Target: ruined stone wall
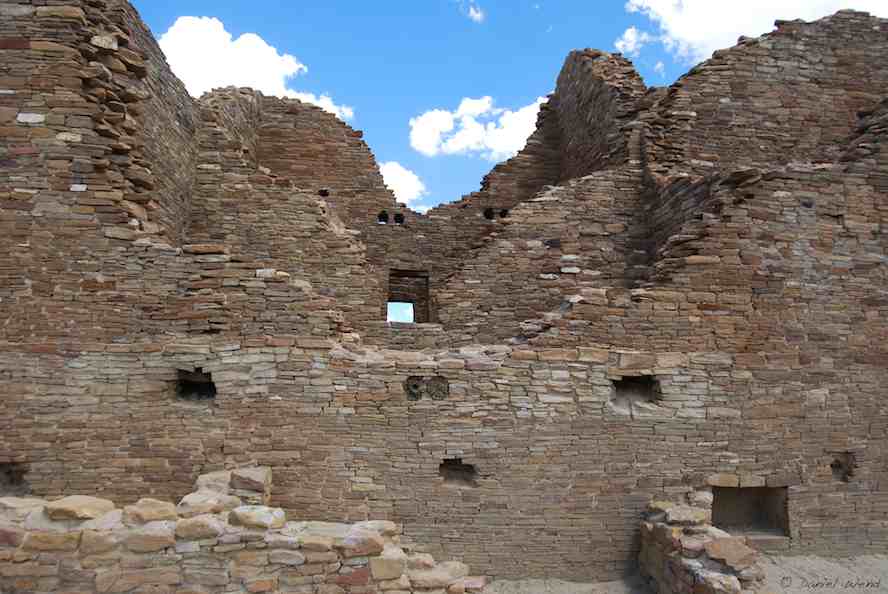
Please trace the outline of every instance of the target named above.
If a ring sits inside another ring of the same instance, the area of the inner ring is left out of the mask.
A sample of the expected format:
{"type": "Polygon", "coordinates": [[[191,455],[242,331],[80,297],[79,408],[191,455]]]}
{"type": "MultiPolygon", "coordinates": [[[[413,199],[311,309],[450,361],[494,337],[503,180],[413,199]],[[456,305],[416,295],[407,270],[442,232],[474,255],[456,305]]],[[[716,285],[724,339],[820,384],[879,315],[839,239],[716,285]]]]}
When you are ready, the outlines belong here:
{"type": "Polygon", "coordinates": [[[621,56],[595,50],[586,49],[569,53],[558,79],[556,97],[561,137],[562,165],[560,175],[560,181],[576,178],[610,166],[623,164],[630,157],[629,134],[625,126],[635,118],[647,89],[631,62],[621,56]]]}
{"type": "Polygon", "coordinates": [[[866,12],[842,11],[810,24],[799,21],[779,21],[777,31],[759,38],[743,40],[738,46],[716,52],[713,58],[697,66],[671,86],[665,99],[658,104],[649,140],[649,155],[653,170],[659,173],[690,171],[703,175],[716,169],[729,170],[737,167],[777,165],[796,160],[830,162],[836,159],[838,151],[855,126],[857,111],[870,107],[882,99],[888,79],[888,68],[883,61],[871,59],[888,51],[885,20],[873,19],[866,12]]]}
{"type": "Polygon", "coordinates": [[[4,299],[4,336],[107,334],[106,330],[125,333],[130,314],[123,305],[94,299],[115,266],[103,263],[118,238],[164,237],[171,242],[180,239],[187,213],[194,151],[189,139],[195,128],[195,110],[181,83],[168,71],[157,46],[133,10],[126,3],[74,2],[61,6],[40,6],[29,3],[4,4],[2,61],[3,141],[4,168],[0,176],[0,247],[5,255],[0,292],[4,299]]]}
{"type": "MultiPolygon", "coordinates": [[[[705,109],[710,95],[688,96],[684,111],[674,102],[695,73],[669,91],[644,92],[622,58],[600,54],[594,67],[621,73],[612,84],[597,75],[584,81],[580,59],[540,115],[538,130],[518,156],[492,170],[480,192],[421,217],[394,205],[359,134],[315,108],[235,89],[215,91],[196,105],[176,86],[152,46],[143,49],[147,64],[121,49],[105,13],[134,19],[130,7],[92,1],[58,6],[3,3],[1,82],[16,92],[0,94],[5,169],[0,180],[0,247],[11,256],[0,262],[0,395],[0,464],[22,483],[10,487],[49,498],[79,491],[131,502],[147,495],[168,499],[186,491],[199,473],[257,463],[272,467],[279,485],[271,503],[301,517],[323,520],[389,519],[404,523],[404,537],[491,575],[604,579],[635,568],[639,518],[650,498],[713,489],[777,489],[786,495],[788,527],[759,544],[790,551],[857,553],[888,548],[885,383],[888,339],[885,262],[885,102],[875,100],[880,74],[835,92],[837,105],[866,107],[856,124],[839,123],[821,146],[803,135],[794,155],[836,158],[826,163],[728,167],[704,178],[698,164],[679,170],[689,135],[655,136],[705,109]],[[401,326],[382,323],[390,268],[429,270],[431,323],[401,326]],[[195,134],[170,122],[165,140],[152,117],[194,122],[195,134]],[[215,386],[214,396],[186,391],[195,376],[215,386]],[[378,225],[376,208],[389,208],[390,224],[378,225]],[[591,105],[609,116],[588,119],[591,105]],[[84,62],[94,56],[112,73],[84,62]]],[[[848,39],[847,23],[883,28],[885,22],[845,13],[819,24],[798,25],[812,53],[825,56],[817,71],[840,77],[834,55],[855,56],[871,33],[848,39]]],[[[714,131],[730,162],[742,153],[714,131]]],[[[778,43],[769,50],[776,60],[798,57],[778,43]]],[[[719,69],[721,80],[741,80],[739,70],[719,69]]]]}
{"type": "Polygon", "coordinates": [[[622,286],[628,259],[627,253],[632,246],[628,233],[633,211],[641,205],[637,192],[640,176],[639,171],[626,168],[600,172],[544,192],[516,208],[514,218],[494,240],[474,255],[437,295],[440,320],[455,341],[502,342],[538,326],[532,322],[560,308],[569,297],[580,293],[580,287],[622,286]]]}
{"type": "Polygon", "coordinates": [[[120,509],[107,499],[75,495],[52,501],[30,498],[0,498],[0,586],[8,593],[72,591],[106,593],[157,591],[204,592],[262,592],[281,591],[329,594],[350,592],[393,591],[406,594],[436,592],[455,594],[484,591],[486,579],[468,576],[468,567],[458,562],[436,563],[430,555],[408,553],[400,541],[400,526],[388,521],[368,521],[352,525],[307,521],[288,521],[282,509],[266,506],[271,475],[268,468],[247,468],[203,475],[196,482],[196,491],[185,496],[178,505],[146,497],[120,509]]]}
{"type": "Polygon", "coordinates": [[[28,466],[26,478],[35,494],[92,492],[128,503],[141,496],[168,498],[183,490],[197,472],[254,462],[272,466],[279,487],[271,502],[301,517],[329,520],[391,519],[404,523],[406,535],[436,555],[459,558],[486,573],[503,576],[560,574],[577,580],[613,576],[634,567],[637,518],[650,498],[712,485],[789,487],[789,533],[769,545],[791,550],[878,551],[888,542],[884,519],[886,451],[882,445],[888,426],[880,404],[885,365],[875,362],[836,365],[832,370],[802,365],[783,354],[657,351],[632,351],[601,346],[465,349],[428,354],[341,346],[305,337],[275,337],[262,342],[171,343],[120,352],[111,345],[45,355],[46,345],[3,345],[3,369],[13,370],[0,389],[22,397],[3,406],[2,421],[10,430],[0,445],[28,466]],[[175,398],[176,369],[199,368],[212,373],[218,392],[213,402],[188,402],[175,398]],[[619,402],[618,379],[653,376],[659,384],[657,400],[625,406],[619,402]],[[449,482],[439,468],[449,458],[473,465],[477,474],[471,483],[449,482]],[[857,461],[849,482],[836,478],[831,467],[840,452],[853,452],[857,461]],[[420,390],[418,400],[406,389],[412,377],[424,382],[441,377],[449,383],[446,392],[420,390]],[[76,442],[70,432],[38,428],[76,427],[76,442]],[[515,554],[534,543],[533,557],[515,554]],[[97,485],[97,472],[110,479],[97,485]]]}
{"type": "Polygon", "coordinates": [[[641,531],[642,547],[639,560],[639,569],[657,594],[693,594],[697,592],[753,592],[764,591],[764,572],[758,563],[759,553],[745,544],[743,536],[733,536],[711,524],[713,497],[711,491],[700,491],[687,494],[692,505],[682,502],[654,501],[647,509],[641,531]]]}

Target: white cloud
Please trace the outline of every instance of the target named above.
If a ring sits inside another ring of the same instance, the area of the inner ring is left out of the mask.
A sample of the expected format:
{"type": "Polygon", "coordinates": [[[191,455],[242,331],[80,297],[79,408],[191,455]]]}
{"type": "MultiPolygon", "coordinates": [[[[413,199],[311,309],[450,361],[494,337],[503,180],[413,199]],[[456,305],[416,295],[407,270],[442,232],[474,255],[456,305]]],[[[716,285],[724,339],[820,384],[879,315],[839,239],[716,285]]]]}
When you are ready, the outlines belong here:
{"type": "Polygon", "coordinates": [[[654,69],[654,71],[662,76],[665,76],[665,65],[663,61],[659,61],[655,64],[654,69]]]}
{"type": "Polygon", "coordinates": [[[655,38],[648,33],[643,31],[639,31],[636,27],[632,26],[625,30],[621,37],[615,41],[615,48],[620,52],[631,57],[637,57],[641,49],[644,45],[655,38]]]}
{"type": "Polygon", "coordinates": [[[453,0],[458,3],[460,12],[470,20],[476,23],[482,23],[486,18],[486,13],[475,0],[453,0]]]}
{"type": "Polygon", "coordinates": [[[393,192],[399,201],[409,204],[426,195],[428,191],[421,179],[412,171],[404,167],[399,163],[394,161],[390,161],[380,164],[380,170],[385,183],[393,192]]]}
{"type": "Polygon", "coordinates": [[[476,99],[464,98],[454,112],[441,109],[430,110],[410,120],[410,140],[412,148],[427,156],[446,154],[479,155],[491,161],[500,161],[513,156],[524,147],[527,139],[534,131],[540,106],[546,99],[541,97],[530,104],[514,110],[495,108],[492,97],[487,96],[476,99]]]}
{"type": "Polygon", "coordinates": [[[474,4],[470,4],[468,8],[468,15],[469,19],[477,23],[483,22],[485,18],[485,14],[483,10],[478,6],[474,4]]]}
{"type": "Polygon", "coordinates": [[[774,20],[800,18],[808,21],[824,17],[844,8],[852,8],[883,17],[888,16],[888,3],[884,0],[771,0],[718,1],[710,0],[628,0],[625,6],[628,12],[644,14],[659,27],[662,42],[675,57],[686,62],[695,62],[709,58],[713,51],[734,45],[740,35],[756,36],[772,31],[774,20]]]}
{"type": "Polygon", "coordinates": [[[169,30],[160,37],[159,43],[174,73],[182,80],[190,94],[198,96],[215,88],[233,85],[251,87],[268,95],[293,97],[316,105],[346,120],[353,117],[354,111],[350,106],[336,104],[327,94],[316,95],[291,89],[288,85],[289,79],[308,71],[307,66],[290,54],[282,54],[256,34],[248,33],[234,39],[220,20],[212,17],[183,16],[178,18],[169,30]]]}

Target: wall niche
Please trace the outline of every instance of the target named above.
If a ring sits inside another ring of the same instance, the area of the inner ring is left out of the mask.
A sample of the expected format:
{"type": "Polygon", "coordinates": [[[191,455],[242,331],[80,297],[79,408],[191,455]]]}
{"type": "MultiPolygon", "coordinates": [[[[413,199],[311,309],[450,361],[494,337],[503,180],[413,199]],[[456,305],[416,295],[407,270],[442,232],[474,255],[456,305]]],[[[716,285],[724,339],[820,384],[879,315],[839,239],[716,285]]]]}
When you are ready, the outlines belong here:
{"type": "Polygon", "coordinates": [[[409,376],[404,384],[404,388],[407,400],[412,401],[418,401],[425,397],[435,400],[445,400],[449,395],[449,383],[446,378],[439,376],[426,377],[420,376],[409,376]]]}

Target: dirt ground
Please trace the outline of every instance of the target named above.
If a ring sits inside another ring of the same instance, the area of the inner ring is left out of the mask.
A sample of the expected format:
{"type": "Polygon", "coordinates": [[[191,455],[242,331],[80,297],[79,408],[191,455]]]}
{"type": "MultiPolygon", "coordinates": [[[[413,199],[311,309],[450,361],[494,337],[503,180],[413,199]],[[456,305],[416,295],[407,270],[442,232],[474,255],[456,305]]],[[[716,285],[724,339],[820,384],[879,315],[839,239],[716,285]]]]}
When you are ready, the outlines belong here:
{"type": "MultiPolygon", "coordinates": [[[[760,562],[766,576],[766,585],[761,594],[804,594],[815,592],[826,594],[849,594],[853,593],[888,594],[888,554],[843,558],[829,558],[810,556],[763,556],[760,562]]],[[[485,591],[490,594],[651,594],[640,578],[630,578],[622,581],[594,583],[577,583],[555,580],[495,581],[485,591]]]]}

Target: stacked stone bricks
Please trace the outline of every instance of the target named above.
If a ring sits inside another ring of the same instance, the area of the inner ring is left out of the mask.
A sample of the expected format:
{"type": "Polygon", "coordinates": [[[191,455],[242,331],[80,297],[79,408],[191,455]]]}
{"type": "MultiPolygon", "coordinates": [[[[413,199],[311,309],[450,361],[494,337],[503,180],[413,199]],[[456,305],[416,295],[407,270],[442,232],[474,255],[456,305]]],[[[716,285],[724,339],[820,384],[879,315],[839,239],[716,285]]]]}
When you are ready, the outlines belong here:
{"type": "MultiPolygon", "coordinates": [[[[888,323],[886,248],[888,21],[847,10],[813,23],[781,21],[774,32],[717,53],[668,88],[647,88],[626,58],[593,50],[571,52],[524,151],[490,171],[479,191],[420,215],[396,203],[360,133],[316,107],[233,87],[190,99],[133,8],[123,0],[13,0],[0,3],[0,469],[0,489],[53,501],[74,493],[134,504],[142,498],[172,501],[202,475],[255,464],[272,468],[277,486],[267,504],[294,517],[331,522],[394,521],[415,551],[458,560],[489,576],[609,579],[636,568],[640,521],[649,500],[671,500],[707,487],[785,489],[789,528],[763,544],[792,552],[847,554],[888,549],[888,323]],[[385,322],[391,270],[428,275],[429,320],[420,325],[385,322]],[[183,399],[183,380],[205,378],[214,398],[183,399]],[[656,386],[647,402],[633,401],[632,386],[656,386]]],[[[43,553],[25,547],[29,567],[41,573],[43,553]]],[[[4,541],[2,554],[15,557],[22,543],[4,541]]]]}
{"type": "Polygon", "coordinates": [[[0,498],[0,586],[11,592],[91,592],[102,594],[133,592],[219,593],[224,592],[330,594],[385,592],[393,594],[460,594],[483,591],[485,579],[467,576],[468,568],[460,562],[436,563],[429,554],[407,554],[400,545],[400,528],[391,521],[369,521],[351,525],[308,521],[288,521],[284,510],[267,506],[271,485],[270,469],[250,467],[199,476],[194,493],[185,496],[178,505],[145,497],[119,510],[110,500],[76,494],[50,502],[32,498],[0,498]]]}

